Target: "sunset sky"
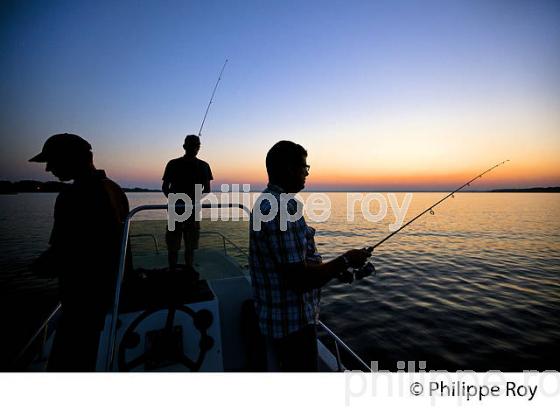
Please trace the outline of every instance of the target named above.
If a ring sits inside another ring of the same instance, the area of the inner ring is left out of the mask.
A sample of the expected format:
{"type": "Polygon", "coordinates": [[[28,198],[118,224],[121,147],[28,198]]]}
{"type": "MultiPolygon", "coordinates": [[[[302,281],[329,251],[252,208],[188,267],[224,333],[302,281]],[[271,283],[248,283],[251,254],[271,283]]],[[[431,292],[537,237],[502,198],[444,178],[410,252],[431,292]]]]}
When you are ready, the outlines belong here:
{"type": "Polygon", "coordinates": [[[452,188],[498,162],[512,160],[477,184],[477,188],[560,186],[560,2],[535,0],[459,1],[110,1],[55,1],[2,2],[0,13],[0,141],[0,180],[51,179],[42,165],[27,163],[49,135],[62,132],[78,133],[92,143],[96,164],[123,186],[159,187],[166,161],[182,154],[182,140],[187,133],[197,133],[213,87],[225,58],[229,60],[203,133],[200,157],[210,163],[217,183],[248,183],[260,188],[266,181],[264,161],[267,150],[279,139],[294,140],[308,149],[311,168],[308,190],[423,190],[452,188]]]}

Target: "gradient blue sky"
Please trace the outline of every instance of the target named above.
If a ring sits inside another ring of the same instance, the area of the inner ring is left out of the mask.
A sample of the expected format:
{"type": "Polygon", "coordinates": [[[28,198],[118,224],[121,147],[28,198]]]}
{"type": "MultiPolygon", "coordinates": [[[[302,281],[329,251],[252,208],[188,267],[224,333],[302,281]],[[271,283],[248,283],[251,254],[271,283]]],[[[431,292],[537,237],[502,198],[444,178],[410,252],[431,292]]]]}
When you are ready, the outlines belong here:
{"type": "Polygon", "coordinates": [[[96,164],[123,186],[158,187],[166,161],[181,154],[183,135],[197,132],[212,88],[225,58],[230,59],[205,128],[200,157],[211,163],[217,183],[265,183],[264,157],[269,147],[279,139],[292,139],[307,147],[312,168],[308,186],[314,189],[444,189],[506,158],[513,161],[487,178],[480,187],[560,185],[560,8],[559,1],[216,1],[67,1],[2,2],[0,28],[1,103],[0,118],[0,179],[52,179],[41,167],[26,160],[39,151],[45,138],[57,132],[75,132],[93,144],[96,164]]]}

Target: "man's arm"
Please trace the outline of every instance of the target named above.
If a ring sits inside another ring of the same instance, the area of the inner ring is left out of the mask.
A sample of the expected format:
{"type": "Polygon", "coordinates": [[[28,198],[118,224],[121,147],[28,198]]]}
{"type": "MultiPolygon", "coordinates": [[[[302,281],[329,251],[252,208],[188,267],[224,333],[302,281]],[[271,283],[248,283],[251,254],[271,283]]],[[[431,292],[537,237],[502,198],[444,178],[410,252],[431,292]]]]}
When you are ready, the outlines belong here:
{"type": "Polygon", "coordinates": [[[165,196],[168,197],[169,191],[170,193],[169,186],[169,181],[164,180],[162,186],[162,190],[165,196]]]}
{"type": "Polygon", "coordinates": [[[167,198],[170,192],[170,181],[172,178],[172,166],[173,160],[171,160],[166,165],[162,179],[163,180],[162,187],[162,191],[167,198]]]}
{"type": "Polygon", "coordinates": [[[211,180],[213,180],[213,175],[210,167],[207,163],[206,166],[206,174],[204,182],[204,187],[203,194],[207,194],[207,193],[211,192],[211,180]]]}
{"type": "Polygon", "coordinates": [[[353,249],[326,263],[320,264],[313,264],[304,262],[300,263],[285,264],[281,266],[281,271],[289,288],[297,292],[305,292],[314,289],[320,288],[327,284],[331,279],[335,278],[342,272],[350,267],[355,268],[361,268],[372,254],[365,249],[353,249]]]}
{"type": "Polygon", "coordinates": [[[206,180],[203,185],[203,189],[202,193],[205,194],[210,193],[211,191],[211,184],[210,180],[206,180]]]}
{"type": "Polygon", "coordinates": [[[56,254],[51,246],[40,255],[37,259],[32,262],[31,269],[32,273],[42,278],[52,278],[56,277],[58,264],[56,254]]]}

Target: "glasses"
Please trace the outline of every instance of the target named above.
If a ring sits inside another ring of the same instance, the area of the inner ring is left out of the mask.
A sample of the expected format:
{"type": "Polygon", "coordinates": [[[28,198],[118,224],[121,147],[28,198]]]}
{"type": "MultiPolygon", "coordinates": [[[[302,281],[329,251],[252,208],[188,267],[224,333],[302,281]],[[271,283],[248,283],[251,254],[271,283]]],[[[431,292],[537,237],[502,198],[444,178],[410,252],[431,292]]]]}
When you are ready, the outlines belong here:
{"type": "Polygon", "coordinates": [[[308,173],[310,169],[310,165],[304,164],[302,164],[302,168],[303,166],[308,173]]]}

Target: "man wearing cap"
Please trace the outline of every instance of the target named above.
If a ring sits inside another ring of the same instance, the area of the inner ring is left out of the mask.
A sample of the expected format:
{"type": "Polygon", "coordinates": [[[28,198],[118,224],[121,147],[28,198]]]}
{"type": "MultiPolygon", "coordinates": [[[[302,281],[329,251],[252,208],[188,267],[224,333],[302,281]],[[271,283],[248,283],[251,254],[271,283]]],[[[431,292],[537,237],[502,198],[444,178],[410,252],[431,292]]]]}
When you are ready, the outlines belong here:
{"type": "MultiPolygon", "coordinates": [[[[187,135],[183,145],[185,152],[184,156],[169,161],[164,171],[162,189],[166,197],[171,193],[186,193],[194,204],[197,184],[204,195],[210,192],[210,181],[214,178],[208,163],[197,158],[201,143],[198,135],[187,135]]],[[[196,220],[194,211],[190,218],[183,222],[176,222],[174,231],[166,230],[166,241],[168,249],[168,259],[169,265],[172,270],[176,268],[182,237],[185,242],[185,267],[193,267],[194,250],[198,248],[200,229],[200,222],[196,220]]]]}
{"type": "Polygon", "coordinates": [[[56,200],[54,212],[54,223],[49,242],[50,246],[37,260],[32,267],[37,274],[57,276],[59,280],[60,297],[63,315],[57,330],[48,366],[50,371],[94,371],[100,335],[106,313],[110,307],[114,290],[114,282],[118,264],[123,222],[129,211],[128,200],[120,187],[106,176],[105,171],[95,169],[90,143],[77,135],[71,134],[56,134],[47,139],[40,154],[29,161],[46,163],[46,170],[62,181],[74,181],[60,192],[56,200]]]}

